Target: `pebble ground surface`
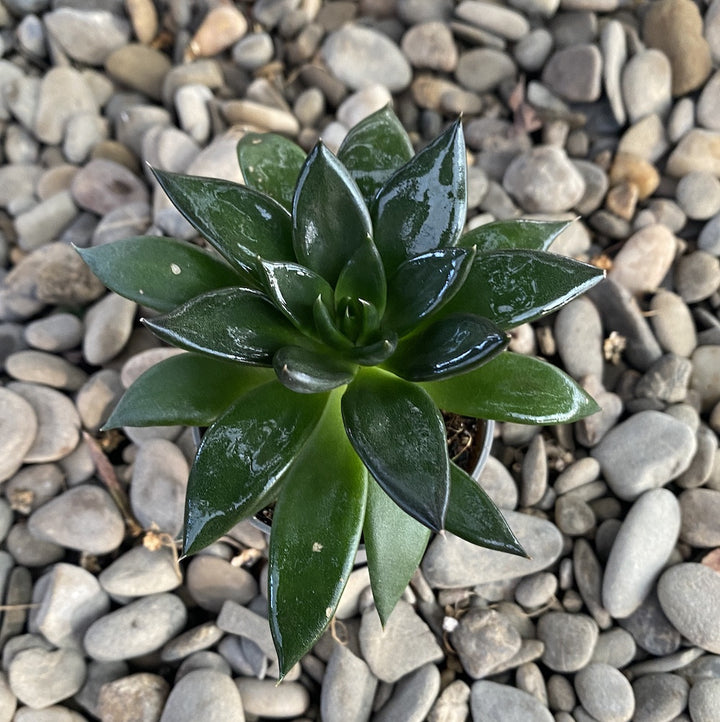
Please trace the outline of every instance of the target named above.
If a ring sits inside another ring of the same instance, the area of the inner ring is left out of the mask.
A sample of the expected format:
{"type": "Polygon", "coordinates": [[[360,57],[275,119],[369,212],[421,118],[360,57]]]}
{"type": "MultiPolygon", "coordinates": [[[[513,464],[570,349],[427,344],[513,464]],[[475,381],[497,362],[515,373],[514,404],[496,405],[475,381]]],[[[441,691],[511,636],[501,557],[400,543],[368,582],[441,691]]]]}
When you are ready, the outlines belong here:
{"type": "Polygon", "coordinates": [[[323,720],[327,722],[395,721],[718,722],[720,705],[720,0],[510,0],[506,3],[477,0],[262,0],[227,3],[217,0],[0,0],[0,722],[323,720]],[[192,239],[194,232],[153,183],[146,166],[239,180],[233,146],[248,126],[285,133],[308,150],[319,136],[336,149],[350,125],[390,101],[419,148],[462,112],[468,148],[470,227],[506,217],[578,218],[553,249],[607,267],[608,280],[554,316],[513,332],[513,351],[543,356],[561,365],[599,400],[603,412],[573,426],[542,428],[501,424],[481,483],[501,506],[532,558],[526,561],[473,547],[450,535],[435,540],[383,633],[373,608],[364,566],[353,571],[334,626],[278,687],[275,657],[265,619],[265,537],[246,522],[205,552],[178,565],[175,554],[193,440],[183,428],[126,429],[121,436],[97,431],[126,385],[168,353],[137,324],[140,308],[103,290],[69,245],[93,246],[144,233],[192,239]],[[113,473],[129,499],[132,524],[111,495],[113,473]]]}

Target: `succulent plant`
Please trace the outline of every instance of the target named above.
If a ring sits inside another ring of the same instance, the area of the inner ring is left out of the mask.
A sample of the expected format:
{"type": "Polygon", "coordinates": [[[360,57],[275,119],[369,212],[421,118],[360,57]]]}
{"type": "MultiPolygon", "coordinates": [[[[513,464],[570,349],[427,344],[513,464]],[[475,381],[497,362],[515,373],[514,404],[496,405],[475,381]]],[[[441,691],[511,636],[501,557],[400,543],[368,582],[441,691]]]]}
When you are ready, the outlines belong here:
{"type": "Polygon", "coordinates": [[[598,282],[604,274],[595,267],[546,251],[567,223],[516,220],[491,223],[462,234],[466,217],[466,156],[460,120],[417,154],[394,113],[384,108],[352,128],[335,156],[321,141],[308,154],[280,135],[247,133],[238,144],[238,159],[246,185],[155,170],[156,178],[173,203],[212,248],[163,237],[138,237],[79,251],[96,275],[112,290],[160,313],[142,320],[156,336],[185,351],[151,367],[125,392],[106,427],[181,424],[206,427],[188,481],[183,552],[190,555],[212,543],[243,519],[274,503],[268,574],[269,621],[283,677],[307,651],[331,621],[363,537],[376,608],[384,624],[420,561],[432,531],[446,530],[480,546],[516,554],[525,553],[497,508],[472,478],[449,459],[441,409],[466,416],[534,424],[571,422],[598,410],[597,404],[569,377],[545,361],[507,351],[509,329],[554,311],[598,282]]]}

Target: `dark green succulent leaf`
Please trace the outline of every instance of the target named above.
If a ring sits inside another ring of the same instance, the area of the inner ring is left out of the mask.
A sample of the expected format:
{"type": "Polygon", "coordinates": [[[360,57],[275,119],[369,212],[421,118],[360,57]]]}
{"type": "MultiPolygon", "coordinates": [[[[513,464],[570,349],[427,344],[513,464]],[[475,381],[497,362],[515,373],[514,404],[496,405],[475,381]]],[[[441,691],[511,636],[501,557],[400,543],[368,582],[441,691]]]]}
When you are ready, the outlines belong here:
{"type": "Polygon", "coordinates": [[[464,234],[458,241],[457,246],[468,248],[477,247],[478,252],[482,253],[500,250],[520,249],[546,251],[552,243],[567,227],[571,225],[572,221],[543,221],[519,219],[497,221],[480,226],[464,234]]]}
{"type": "Polygon", "coordinates": [[[464,282],[471,267],[475,252],[471,249],[445,248],[421,254],[402,263],[389,281],[387,307],[383,321],[386,326],[393,329],[401,336],[415,328],[420,320],[442,307],[458,290],[464,282]]]}
{"type": "Polygon", "coordinates": [[[398,600],[402,595],[423,557],[430,535],[430,530],[403,511],[383,490],[371,477],[368,487],[368,494],[363,533],[374,600],[381,622],[385,625],[398,600]]]}
{"type": "Polygon", "coordinates": [[[348,351],[352,349],[353,344],[338,328],[335,322],[334,314],[319,295],[313,306],[313,317],[318,337],[327,345],[336,350],[348,351]]]}
{"type": "Polygon", "coordinates": [[[470,312],[489,319],[505,330],[535,320],[555,311],[578,296],[584,293],[604,278],[604,271],[594,266],[566,257],[541,251],[523,250],[502,250],[476,255],[464,284],[441,311],[442,315],[459,311],[470,312]]]}
{"type": "Polygon", "coordinates": [[[305,152],[290,140],[278,134],[247,132],[238,143],[237,154],[241,171],[247,185],[273,198],[290,212],[298,176],[306,157],[305,152]]]}
{"type": "Polygon", "coordinates": [[[260,384],[273,380],[273,372],[269,369],[242,365],[192,353],[181,353],[158,362],[142,374],[127,390],[120,400],[103,428],[107,429],[123,426],[180,425],[208,426],[240,395],[260,384]]]}
{"type": "Polygon", "coordinates": [[[368,211],[357,185],[337,158],[320,141],[308,156],[300,174],[293,202],[293,244],[298,261],[319,274],[333,286],[345,265],[372,232],[372,227],[368,211]]]}
{"type": "Polygon", "coordinates": [[[544,361],[512,352],[504,352],[486,364],[461,376],[421,384],[438,406],[444,410],[462,415],[496,420],[537,425],[574,422],[600,410],[596,402],[571,378],[561,370],[544,361]]]}
{"type": "Polygon", "coordinates": [[[240,288],[229,288],[210,292],[195,298],[169,313],[150,319],[143,319],[143,323],[158,337],[177,347],[228,360],[257,365],[271,365],[273,356],[279,348],[288,345],[303,344],[303,336],[261,292],[240,288]]]}
{"type": "Polygon", "coordinates": [[[490,549],[527,557],[527,554],[510,528],[497,506],[477,482],[458,466],[451,462],[450,481],[450,494],[445,525],[446,530],[471,543],[490,549]]]}
{"type": "Polygon", "coordinates": [[[394,174],[378,192],[373,208],[374,238],[389,277],[404,260],[435,249],[455,245],[465,223],[467,203],[466,198],[466,163],[464,137],[459,119],[394,174]]]}
{"type": "Polygon", "coordinates": [[[362,346],[369,340],[377,337],[380,324],[380,317],[374,305],[362,299],[346,297],[339,301],[337,312],[338,318],[338,324],[342,333],[356,345],[362,346]]]}
{"type": "Polygon", "coordinates": [[[349,443],[343,431],[339,405],[332,398],[318,427],[286,474],[274,512],[269,551],[268,595],[270,624],[282,676],[309,650],[331,621],[353,565],[361,534],[367,495],[367,471],[349,443]]]}
{"type": "Polygon", "coordinates": [[[362,369],[345,391],[342,401],[342,414],[348,438],[367,468],[386,493],[408,514],[432,530],[438,531],[443,528],[449,488],[449,464],[442,416],[430,397],[418,386],[377,369],[362,369]]]}
{"type": "Polygon", "coordinates": [[[166,194],[187,220],[235,267],[261,281],[262,275],[257,266],[257,257],[272,261],[294,261],[292,242],[292,224],[290,215],[286,209],[270,197],[249,187],[228,181],[204,177],[191,176],[154,169],[155,175],[166,194]]]}
{"type": "Polygon", "coordinates": [[[470,314],[451,314],[429,324],[419,332],[401,340],[395,353],[385,362],[384,367],[401,377],[410,381],[427,381],[464,373],[492,359],[508,345],[509,337],[503,331],[486,319],[470,314]]]}
{"type": "Polygon", "coordinates": [[[406,131],[390,107],[386,106],[367,117],[351,128],[342,143],[338,151],[338,157],[348,170],[358,185],[368,206],[378,191],[398,169],[410,160],[414,154],[413,146],[406,131]]]}
{"type": "Polygon", "coordinates": [[[297,263],[277,263],[262,261],[262,267],[266,276],[268,292],[276,304],[297,328],[310,335],[315,335],[315,326],[313,308],[318,296],[324,304],[329,305],[333,303],[333,291],[329,284],[318,274],[297,263]]]}
{"type": "Polygon", "coordinates": [[[357,368],[355,365],[337,358],[298,346],[288,346],[280,349],[274,356],[273,365],[278,379],[284,386],[298,393],[315,393],[323,391],[328,391],[348,383],[353,379],[357,368]]]}
{"type": "Polygon", "coordinates": [[[361,299],[373,305],[381,317],[385,310],[387,291],[387,285],[382,260],[372,239],[368,236],[343,268],[338,279],[335,289],[335,300],[336,304],[345,297],[361,299]]]}
{"type": "Polygon", "coordinates": [[[111,290],[146,307],[163,312],[168,311],[205,292],[223,287],[244,285],[248,277],[238,273],[220,259],[192,244],[176,239],[152,236],[142,236],[120,240],[95,247],[76,250],[97,277],[111,290]]]}
{"type": "Polygon", "coordinates": [[[347,359],[364,366],[375,366],[380,364],[391,356],[397,348],[398,340],[397,334],[391,331],[381,334],[379,339],[368,343],[365,345],[354,347],[344,352],[344,355],[347,359]]]}
{"type": "Polygon", "coordinates": [[[203,438],[189,476],[186,499],[183,554],[192,554],[214,542],[238,522],[263,508],[277,491],[276,487],[321,419],[328,400],[328,394],[299,395],[292,392],[274,380],[241,395],[231,407],[210,426],[203,438]]]}

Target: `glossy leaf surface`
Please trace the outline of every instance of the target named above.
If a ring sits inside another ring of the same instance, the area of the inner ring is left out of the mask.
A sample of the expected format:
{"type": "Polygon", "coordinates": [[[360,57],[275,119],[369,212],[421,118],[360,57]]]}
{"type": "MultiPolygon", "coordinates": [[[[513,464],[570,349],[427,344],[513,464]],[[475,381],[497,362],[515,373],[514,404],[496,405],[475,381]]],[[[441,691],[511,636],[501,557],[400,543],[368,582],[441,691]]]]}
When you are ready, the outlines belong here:
{"type": "Polygon", "coordinates": [[[257,256],[270,261],[294,261],[292,245],[292,224],[289,212],[273,199],[249,187],[224,180],[171,173],[165,171],[153,170],[161,186],[173,203],[191,224],[233,265],[256,278],[260,278],[257,266],[257,256]]]}
{"type": "Polygon", "coordinates": [[[396,351],[385,364],[385,368],[410,381],[426,381],[464,373],[488,361],[502,351],[508,344],[509,338],[503,331],[486,319],[469,314],[453,314],[433,322],[417,333],[407,337],[400,342],[396,351]]]}
{"type": "Polygon", "coordinates": [[[474,544],[490,549],[527,557],[527,555],[496,505],[478,483],[457,465],[451,463],[450,484],[450,495],[445,526],[448,531],[474,544]]]}
{"type": "Polygon", "coordinates": [[[367,471],[350,445],[343,431],[338,405],[332,398],[316,430],[286,474],[274,513],[269,552],[268,600],[270,625],[283,677],[309,649],[330,623],[352,568],[361,535],[367,495],[367,471]]]}
{"type": "Polygon", "coordinates": [[[245,277],[240,275],[221,260],[196,246],[180,240],[153,236],[142,236],[121,240],[95,247],[76,250],[98,278],[111,290],[146,307],[163,312],[179,306],[195,296],[218,288],[242,285],[245,277]]]}
{"type": "Polygon", "coordinates": [[[368,116],[350,129],[338,150],[338,158],[347,168],[359,187],[368,206],[377,192],[397,170],[413,157],[414,151],[407,133],[398,119],[389,107],[385,107],[368,116]]]}
{"type": "Polygon", "coordinates": [[[455,244],[465,223],[466,207],[466,168],[465,147],[461,124],[457,120],[442,134],[397,171],[379,191],[373,207],[374,239],[385,265],[389,277],[404,260],[428,251],[455,244]]]}
{"type": "Polygon", "coordinates": [[[328,391],[348,383],[353,379],[356,369],[355,365],[330,356],[297,346],[288,346],[280,349],[274,356],[273,365],[278,379],[284,386],[298,393],[315,393],[323,391],[328,391]]]}
{"type": "Polygon", "coordinates": [[[190,473],[186,496],[184,554],[192,554],[212,543],[241,520],[262,508],[272,496],[273,490],[320,420],[327,402],[327,394],[301,395],[295,394],[273,380],[242,395],[205,433],[190,473]]]}
{"type": "Polygon", "coordinates": [[[301,265],[294,263],[279,263],[263,262],[262,266],[266,276],[268,290],[273,300],[298,329],[311,335],[315,334],[315,326],[313,308],[316,300],[319,296],[326,305],[332,304],[333,296],[333,291],[329,284],[318,274],[301,265]]]}
{"type": "Polygon", "coordinates": [[[443,528],[449,488],[449,463],[445,438],[445,428],[442,417],[428,395],[416,385],[375,369],[362,369],[347,389],[342,400],[342,415],[348,437],[356,451],[380,486],[404,511],[432,530],[438,531],[443,528]]]}
{"type": "Polygon", "coordinates": [[[476,255],[464,284],[439,313],[444,314],[459,311],[470,312],[489,319],[505,330],[540,318],[558,309],[573,299],[587,291],[604,277],[604,272],[599,268],[566,257],[539,251],[517,250],[505,250],[476,255]]]}
{"type": "Polygon", "coordinates": [[[516,353],[506,352],[467,374],[445,380],[421,383],[440,409],[466,416],[530,424],[570,423],[585,417],[599,410],[597,403],[571,378],[559,369],[544,361],[516,353]]]}
{"type": "Polygon", "coordinates": [[[402,263],[389,281],[387,307],[384,319],[385,325],[402,335],[415,327],[420,320],[438,309],[452,297],[463,284],[471,267],[475,252],[468,249],[445,248],[424,253],[402,263]]]}
{"type": "Polygon", "coordinates": [[[323,301],[321,297],[318,297],[313,305],[313,317],[317,333],[321,340],[331,348],[346,351],[352,349],[353,344],[337,327],[333,313],[323,301]]]}
{"type": "Polygon", "coordinates": [[[382,260],[371,238],[368,236],[342,269],[335,288],[335,300],[336,304],[344,297],[361,299],[373,305],[380,316],[384,313],[387,295],[387,285],[382,260]]]}
{"type": "Polygon", "coordinates": [[[103,428],[113,428],[121,426],[180,425],[208,426],[240,395],[260,384],[273,380],[272,370],[242,365],[192,353],[182,353],[163,360],[149,368],[129,387],[113,411],[103,428]]]}
{"type": "Polygon", "coordinates": [[[208,293],[191,300],[182,306],[166,314],[150,319],[143,319],[144,324],[160,338],[173,345],[219,358],[257,365],[270,365],[274,354],[280,347],[302,343],[303,337],[279,311],[259,292],[240,288],[230,288],[208,293]]]}
{"type": "Polygon", "coordinates": [[[392,332],[388,332],[380,336],[378,340],[363,346],[356,346],[344,352],[345,357],[363,366],[374,366],[380,364],[393,354],[397,346],[398,340],[397,335],[392,332]]]}
{"type": "Polygon", "coordinates": [[[293,203],[293,244],[298,261],[319,274],[334,286],[343,267],[372,232],[370,218],[361,193],[343,165],[322,143],[318,143],[308,156],[300,175],[293,203]]]}
{"type": "Polygon", "coordinates": [[[363,532],[371,584],[375,604],[382,623],[384,625],[420,563],[426,548],[430,535],[430,530],[403,511],[382,489],[371,477],[369,481],[366,513],[363,532]]]}
{"type": "Polygon", "coordinates": [[[489,251],[520,249],[546,251],[557,237],[570,225],[573,221],[540,221],[520,219],[497,221],[480,226],[463,235],[458,242],[457,246],[468,248],[477,247],[478,252],[484,253],[489,251]]]}
{"type": "Polygon", "coordinates": [[[295,188],[306,154],[299,146],[283,136],[271,133],[261,133],[247,132],[238,143],[237,153],[241,171],[247,185],[273,198],[289,211],[291,211],[295,188]]]}

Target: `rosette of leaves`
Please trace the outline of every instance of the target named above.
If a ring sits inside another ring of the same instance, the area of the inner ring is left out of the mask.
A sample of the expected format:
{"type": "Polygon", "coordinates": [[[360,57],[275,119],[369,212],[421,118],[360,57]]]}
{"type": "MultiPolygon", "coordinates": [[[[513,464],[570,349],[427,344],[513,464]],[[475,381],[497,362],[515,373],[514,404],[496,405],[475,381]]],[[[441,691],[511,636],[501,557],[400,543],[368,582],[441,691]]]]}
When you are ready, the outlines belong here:
{"type": "Polygon", "coordinates": [[[238,145],[238,160],[247,185],[156,170],[154,175],[173,203],[208,243],[210,250],[174,238],[138,237],[79,251],[96,275],[112,290],[160,313],[142,321],[156,336],[185,351],[151,367],[125,392],[106,427],[181,424],[206,427],[188,481],[183,552],[190,555],[217,540],[241,520],[274,503],[268,574],[269,619],[282,676],[305,654],[331,621],[363,536],[376,608],[384,624],[421,559],[431,533],[445,529],[476,545],[516,554],[525,553],[500,513],[476,482],[449,459],[441,409],[467,416],[533,424],[568,423],[597,411],[597,405],[572,379],[547,362],[507,351],[508,329],[551,313],[598,282],[603,274],[598,268],[546,251],[566,223],[517,221],[491,223],[463,234],[466,214],[466,154],[459,120],[417,154],[393,112],[384,108],[352,128],[335,156],[320,142],[308,154],[280,135],[247,133],[238,145]]]}

